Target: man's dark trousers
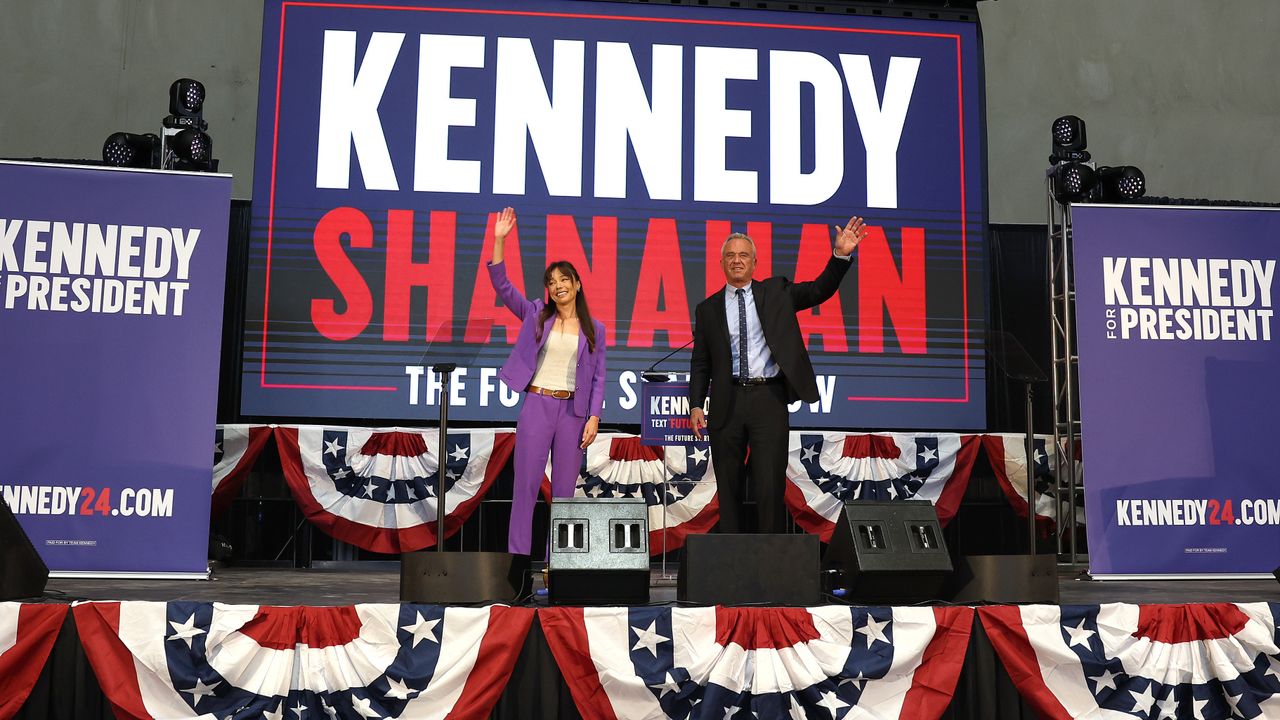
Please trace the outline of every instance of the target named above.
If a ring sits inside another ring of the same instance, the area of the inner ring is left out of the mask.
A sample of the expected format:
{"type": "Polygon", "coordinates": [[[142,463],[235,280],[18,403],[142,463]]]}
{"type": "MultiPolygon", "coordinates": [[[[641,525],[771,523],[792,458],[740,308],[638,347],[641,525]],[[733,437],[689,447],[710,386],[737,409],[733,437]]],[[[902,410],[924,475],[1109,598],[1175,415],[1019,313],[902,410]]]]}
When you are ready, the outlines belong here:
{"type": "Polygon", "coordinates": [[[710,432],[710,441],[716,479],[720,514],[718,528],[721,533],[741,533],[741,523],[743,460],[749,460],[748,472],[753,496],[756,500],[758,520],[757,533],[782,533],[785,529],[785,509],[784,496],[789,430],[789,416],[787,408],[787,391],[781,375],[767,383],[758,385],[735,385],[730,391],[734,393],[733,410],[724,426],[710,432]],[[746,458],[748,445],[751,457],[746,458]]]}

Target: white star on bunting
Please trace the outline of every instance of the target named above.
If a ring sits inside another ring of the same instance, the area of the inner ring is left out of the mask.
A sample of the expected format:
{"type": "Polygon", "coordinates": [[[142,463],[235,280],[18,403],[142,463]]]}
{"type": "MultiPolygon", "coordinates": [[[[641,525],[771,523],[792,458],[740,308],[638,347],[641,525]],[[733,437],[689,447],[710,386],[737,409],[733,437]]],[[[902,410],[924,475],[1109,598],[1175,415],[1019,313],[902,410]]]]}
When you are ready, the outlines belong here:
{"type": "Polygon", "coordinates": [[[1077,627],[1073,629],[1068,627],[1066,630],[1070,636],[1069,647],[1073,647],[1079,645],[1088,648],[1090,639],[1096,632],[1084,629],[1085,620],[1083,618],[1077,627]]]}
{"type": "Polygon", "coordinates": [[[860,628],[857,628],[856,632],[866,635],[866,645],[869,649],[875,641],[880,641],[888,644],[889,642],[883,630],[889,624],[889,620],[877,622],[874,617],[868,615],[866,625],[860,628]]]}
{"type": "Polygon", "coordinates": [[[377,718],[381,720],[382,716],[372,710],[370,698],[361,698],[352,696],[352,701],[353,709],[357,712],[364,718],[377,718]]]}
{"type": "Polygon", "coordinates": [[[192,641],[195,636],[205,633],[205,630],[195,627],[194,616],[194,612],[185,623],[169,622],[174,632],[167,639],[169,640],[180,639],[186,642],[190,650],[192,646],[192,641]]]}
{"type": "Polygon", "coordinates": [[[424,639],[428,640],[435,643],[439,642],[435,635],[435,628],[439,624],[440,620],[425,620],[421,614],[417,612],[417,623],[400,627],[405,630],[411,633],[414,639],[412,647],[416,648],[419,643],[424,639]]]}
{"type": "Polygon", "coordinates": [[[1130,694],[1133,696],[1134,704],[1133,711],[1148,714],[1155,700],[1152,692],[1153,686],[1149,685],[1142,693],[1130,690],[1130,694]]]}
{"type": "Polygon", "coordinates": [[[823,699],[817,704],[825,708],[830,712],[833,719],[837,717],[837,711],[840,709],[850,707],[848,703],[843,702],[834,692],[827,691],[821,693],[823,699]]]}
{"type": "Polygon", "coordinates": [[[672,675],[668,671],[665,675],[663,683],[647,686],[660,691],[659,698],[665,697],[670,692],[678,692],[680,688],[679,683],[675,681],[672,675]]]}
{"type": "Polygon", "coordinates": [[[630,628],[637,634],[637,641],[632,651],[638,650],[645,647],[656,659],[657,655],[657,646],[670,639],[660,635],[656,630],[656,620],[646,629],[635,627],[630,628]]]}
{"type": "Polygon", "coordinates": [[[1114,691],[1117,687],[1115,681],[1116,675],[1112,673],[1109,669],[1104,669],[1103,673],[1096,681],[1096,688],[1095,692],[1099,692],[1104,688],[1108,688],[1114,691]]]}
{"type": "Polygon", "coordinates": [[[384,696],[406,701],[416,691],[408,686],[405,682],[388,677],[389,690],[384,696]]]}
{"type": "Polygon", "coordinates": [[[197,706],[202,698],[215,695],[214,691],[222,682],[218,682],[211,685],[205,685],[201,679],[197,678],[196,685],[192,688],[179,690],[182,692],[193,694],[192,706],[197,706]]]}

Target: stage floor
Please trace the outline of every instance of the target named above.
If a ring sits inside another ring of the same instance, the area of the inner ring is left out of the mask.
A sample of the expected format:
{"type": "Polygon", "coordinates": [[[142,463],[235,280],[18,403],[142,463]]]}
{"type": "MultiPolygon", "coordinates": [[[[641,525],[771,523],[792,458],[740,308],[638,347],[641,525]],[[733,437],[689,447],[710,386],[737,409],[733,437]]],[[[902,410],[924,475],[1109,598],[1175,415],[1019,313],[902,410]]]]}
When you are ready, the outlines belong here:
{"type": "MultiPolygon", "coordinates": [[[[371,567],[347,566],[321,569],[216,567],[210,580],[51,578],[46,586],[46,601],[70,601],[80,600],[213,601],[232,604],[331,606],[364,603],[392,603],[399,601],[399,570],[395,563],[362,563],[371,567]]],[[[1060,604],[1131,603],[1183,603],[1280,601],[1280,584],[1273,580],[1183,580],[1093,581],[1081,578],[1081,568],[1059,567],[1060,604]]],[[[667,566],[667,577],[655,566],[651,582],[651,603],[676,602],[675,566],[667,566]]],[[[534,572],[536,590],[542,588],[541,572],[534,572]]],[[[546,596],[535,596],[533,605],[546,605],[546,596]]]]}

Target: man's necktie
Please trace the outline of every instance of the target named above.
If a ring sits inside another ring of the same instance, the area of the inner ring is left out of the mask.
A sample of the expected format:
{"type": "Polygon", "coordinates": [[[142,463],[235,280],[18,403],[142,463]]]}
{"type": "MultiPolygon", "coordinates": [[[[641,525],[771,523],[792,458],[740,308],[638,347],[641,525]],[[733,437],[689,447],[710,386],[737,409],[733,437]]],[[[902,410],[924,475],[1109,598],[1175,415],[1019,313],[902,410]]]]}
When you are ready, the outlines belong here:
{"type": "Polygon", "coordinates": [[[743,289],[739,288],[736,290],[738,315],[738,352],[739,356],[738,371],[738,378],[745,379],[749,377],[748,362],[747,325],[746,314],[745,293],[743,289]]]}

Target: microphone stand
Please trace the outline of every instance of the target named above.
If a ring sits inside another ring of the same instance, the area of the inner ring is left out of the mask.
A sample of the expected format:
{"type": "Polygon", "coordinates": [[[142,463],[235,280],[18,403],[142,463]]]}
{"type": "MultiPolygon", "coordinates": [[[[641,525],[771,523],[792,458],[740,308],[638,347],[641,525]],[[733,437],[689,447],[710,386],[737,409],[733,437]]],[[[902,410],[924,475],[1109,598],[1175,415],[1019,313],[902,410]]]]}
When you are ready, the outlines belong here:
{"type": "Polygon", "coordinates": [[[654,382],[669,380],[669,373],[663,373],[655,372],[656,367],[669,359],[677,353],[693,344],[694,340],[692,339],[681,346],[675,349],[654,363],[641,374],[644,380],[654,382]]]}
{"type": "Polygon", "coordinates": [[[432,371],[441,375],[440,412],[438,446],[438,465],[436,483],[437,511],[437,539],[436,546],[437,552],[444,552],[444,544],[446,533],[445,517],[446,513],[446,490],[445,483],[447,467],[447,430],[451,375],[457,367],[456,363],[441,363],[432,366],[432,371]]]}
{"type": "Polygon", "coordinates": [[[457,367],[457,363],[441,363],[431,366],[432,371],[441,375],[440,414],[436,483],[437,512],[435,553],[427,550],[401,553],[400,601],[447,605],[522,601],[529,564],[528,556],[515,556],[506,552],[463,551],[445,552],[447,503],[446,496],[448,411],[449,407],[451,374],[457,367]]]}

